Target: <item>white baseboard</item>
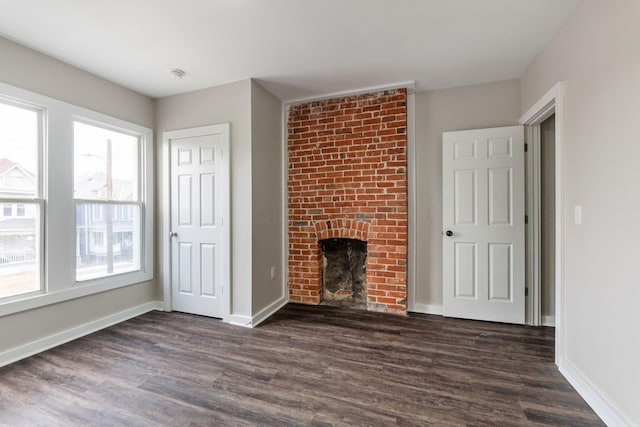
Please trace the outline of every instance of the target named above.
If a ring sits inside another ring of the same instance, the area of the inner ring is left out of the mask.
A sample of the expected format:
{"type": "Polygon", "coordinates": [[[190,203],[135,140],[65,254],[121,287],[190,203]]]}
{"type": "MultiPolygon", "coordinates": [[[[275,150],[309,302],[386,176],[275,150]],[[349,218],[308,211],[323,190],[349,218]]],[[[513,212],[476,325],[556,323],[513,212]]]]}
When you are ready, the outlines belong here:
{"type": "Polygon", "coordinates": [[[153,302],[154,306],[154,310],[159,311],[167,311],[165,307],[165,305],[164,301],[155,301],[153,302]]]}
{"type": "Polygon", "coordinates": [[[553,315],[542,315],[542,326],[549,327],[555,327],[555,316],[553,315]]]}
{"type": "Polygon", "coordinates": [[[153,301],[118,312],[57,333],[5,351],[0,353],[0,367],[4,366],[76,339],[124,321],[154,310],[163,305],[162,302],[153,301]]]}
{"type": "Polygon", "coordinates": [[[286,297],[282,297],[270,304],[255,315],[251,317],[242,315],[230,315],[226,321],[231,324],[245,327],[252,328],[257,326],[287,304],[288,298],[286,297]]]}
{"type": "Polygon", "coordinates": [[[226,322],[233,325],[245,327],[251,327],[252,319],[250,316],[238,315],[232,314],[227,317],[226,322]]]}
{"type": "Polygon", "coordinates": [[[425,314],[442,315],[443,313],[442,305],[437,305],[417,303],[413,303],[413,308],[409,312],[416,312],[425,314]]]}
{"type": "Polygon", "coordinates": [[[261,323],[272,315],[279,310],[288,303],[288,297],[282,297],[269,305],[253,316],[251,324],[252,327],[255,327],[261,323]]]}
{"type": "Polygon", "coordinates": [[[594,386],[588,382],[582,374],[569,362],[565,359],[562,359],[560,364],[559,369],[562,374],[586,402],[603,421],[608,427],[622,427],[634,425],[630,421],[626,421],[616,408],[610,404],[594,386]]]}

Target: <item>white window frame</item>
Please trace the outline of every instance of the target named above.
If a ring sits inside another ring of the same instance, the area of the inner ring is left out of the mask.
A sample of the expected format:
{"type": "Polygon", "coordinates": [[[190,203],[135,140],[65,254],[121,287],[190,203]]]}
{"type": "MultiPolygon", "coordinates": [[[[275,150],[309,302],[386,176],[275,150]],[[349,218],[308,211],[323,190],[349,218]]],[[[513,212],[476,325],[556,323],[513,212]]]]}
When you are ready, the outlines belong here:
{"type": "Polygon", "coordinates": [[[44,162],[44,151],[46,135],[45,131],[47,113],[45,107],[28,99],[16,98],[0,91],[0,102],[14,107],[32,111],[37,113],[37,134],[36,151],[38,158],[36,166],[37,170],[37,178],[35,182],[34,196],[18,197],[0,197],[0,203],[11,205],[11,217],[18,218],[18,204],[25,206],[32,204],[37,205],[36,230],[36,276],[38,281],[36,290],[0,298],[0,315],[2,315],[2,302],[9,302],[41,295],[45,292],[45,275],[44,270],[45,256],[45,216],[44,177],[46,173],[44,162]]]}
{"type": "MultiPolygon", "coordinates": [[[[112,221],[118,220],[117,209],[123,206],[136,206],[139,208],[140,232],[140,247],[134,249],[139,257],[139,268],[133,271],[118,273],[114,273],[94,278],[86,279],[78,279],[76,273],[76,285],[82,285],[112,277],[127,275],[143,270],[145,265],[144,254],[148,249],[145,248],[143,234],[145,227],[145,207],[144,198],[145,190],[143,186],[145,162],[143,157],[144,149],[143,145],[144,135],[138,132],[109,123],[98,121],[92,118],[75,116],[73,123],[75,128],[75,123],[79,123],[95,127],[128,135],[138,139],[138,175],[136,185],[136,191],[137,199],[133,201],[101,198],[91,199],[74,198],[74,205],[83,204],[89,204],[93,206],[91,210],[94,211],[95,207],[99,206],[99,217],[92,214],[94,220],[101,220],[106,218],[106,209],[112,208],[112,221]]],[[[105,234],[103,246],[107,239],[105,234]]]]}
{"type": "Polygon", "coordinates": [[[153,280],[154,262],[153,252],[154,238],[153,208],[154,204],[153,159],[153,131],[149,128],[9,85],[0,82],[0,96],[4,101],[42,110],[42,134],[40,151],[43,155],[40,160],[38,180],[41,199],[27,199],[9,200],[9,202],[40,203],[40,245],[44,256],[40,257],[42,288],[39,292],[0,299],[0,317],[7,315],[122,287],[153,280]],[[73,179],[73,121],[79,121],[132,134],[140,136],[139,200],[142,204],[140,237],[141,243],[140,270],[79,282],[75,282],[76,230],[73,179]]]}

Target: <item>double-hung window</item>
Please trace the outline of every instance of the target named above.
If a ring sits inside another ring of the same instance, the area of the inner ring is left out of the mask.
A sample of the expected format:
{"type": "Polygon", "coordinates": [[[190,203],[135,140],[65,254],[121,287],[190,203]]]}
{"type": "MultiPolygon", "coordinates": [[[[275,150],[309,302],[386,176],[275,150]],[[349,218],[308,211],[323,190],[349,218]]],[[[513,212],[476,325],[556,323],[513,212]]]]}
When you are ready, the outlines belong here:
{"type": "Polygon", "coordinates": [[[43,247],[42,242],[42,219],[44,215],[44,203],[41,186],[42,168],[41,152],[43,133],[43,110],[36,107],[0,98],[0,282],[0,298],[12,297],[41,291],[43,287],[42,272],[43,247]]]}
{"type": "Polygon", "coordinates": [[[143,205],[140,196],[140,136],[112,129],[99,124],[74,121],[74,192],[76,219],[76,281],[82,281],[139,270],[141,265],[141,217],[143,205]],[[124,209],[130,209],[134,214],[126,219],[117,214],[124,209]]]}
{"type": "Polygon", "coordinates": [[[151,129],[77,106],[0,83],[0,316],[151,280],[153,276],[153,137],[151,129]]]}

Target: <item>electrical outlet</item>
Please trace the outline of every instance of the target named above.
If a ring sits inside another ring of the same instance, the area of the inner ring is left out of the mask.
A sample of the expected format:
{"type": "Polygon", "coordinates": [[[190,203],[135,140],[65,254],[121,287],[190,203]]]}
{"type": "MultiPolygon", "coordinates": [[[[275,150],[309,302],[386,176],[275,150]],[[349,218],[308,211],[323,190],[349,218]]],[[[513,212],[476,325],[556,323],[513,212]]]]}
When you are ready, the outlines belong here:
{"type": "Polygon", "coordinates": [[[272,280],[275,279],[276,275],[276,268],[274,265],[272,268],[271,266],[270,273],[270,277],[272,280]]]}

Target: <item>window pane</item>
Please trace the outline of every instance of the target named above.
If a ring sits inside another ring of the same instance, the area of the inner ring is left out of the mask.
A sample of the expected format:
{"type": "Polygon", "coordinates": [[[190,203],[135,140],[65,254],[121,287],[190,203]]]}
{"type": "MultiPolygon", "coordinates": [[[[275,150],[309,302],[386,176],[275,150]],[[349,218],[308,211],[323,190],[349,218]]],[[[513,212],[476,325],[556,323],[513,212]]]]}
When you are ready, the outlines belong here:
{"type": "Polygon", "coordinates": [[[38,112],[0,102],[0,197],[36,197],[37,185],[38,147],[39,132],[38,127],[38,112]]]}
{"type": "Polygon", "coordinates": [[[138,201],[138,161],[139,141],[138,137],[79,122],[74,122],[74,197],[80,199],[130,201],[138,201]]]}
{"type": "Polygon", "coordinates": [[[96,203],[76,203],[76,280],[81,281],[116,274],[133,271],[140,269],[140,209],[138,205],[115,205],[96,203]],[[114,215],[117,210],[125,210],[132,213],[128,218],[114,215]],[[95,215],[96,212],[102,212],[99,216],[95,215]]]}
{"type": "Polygon", "coordinates": [[[40,281],[38,275],[38,259],[39,235],[37,231],[38,217],[38,204],[21,204],[24,215],[19,217],[11,215],[4,215],[6,206],[12,206],[7,204],[0,204],[0,244],[0,298],[40,290],[40,281]]]}

